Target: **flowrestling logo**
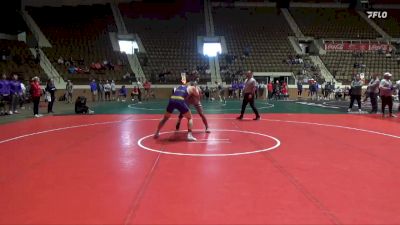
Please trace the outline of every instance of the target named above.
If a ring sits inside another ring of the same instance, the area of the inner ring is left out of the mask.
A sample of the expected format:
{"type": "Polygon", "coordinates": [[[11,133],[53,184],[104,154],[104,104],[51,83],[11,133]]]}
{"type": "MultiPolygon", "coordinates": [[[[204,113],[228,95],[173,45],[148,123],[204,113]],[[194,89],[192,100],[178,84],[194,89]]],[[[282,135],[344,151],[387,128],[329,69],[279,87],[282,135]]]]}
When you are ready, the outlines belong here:
{"type": "Polygon", "coordinates": [[[376,18],[383,19],[387,18],[388,14],[387,11],[366,11],[366,12],[368,16],[368,18],[376,18]]]}

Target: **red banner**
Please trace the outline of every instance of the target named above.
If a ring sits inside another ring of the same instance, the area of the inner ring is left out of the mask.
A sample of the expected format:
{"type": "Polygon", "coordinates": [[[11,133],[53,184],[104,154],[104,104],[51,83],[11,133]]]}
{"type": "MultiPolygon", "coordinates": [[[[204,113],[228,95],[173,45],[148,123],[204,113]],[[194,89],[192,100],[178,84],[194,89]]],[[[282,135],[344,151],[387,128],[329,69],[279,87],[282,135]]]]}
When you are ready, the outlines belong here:
{"type": "Polygon", "coordinates": [[[344,44],[340,43],[331,43],[325,42],[325,50],[328,51],[340,51],[344,50],[344,44]]]}
{"type": "Polygon", "coordinates": [[[390,45],[389,44],[371,43],[355,43],[347,42],[339,43],[329,42],[325,42],[325,50],[328,51],[377,51],[381,50],[387,53],[390,49],[390,45]]]}
{"type": "Polygon", "coordinates": [[[374,43],[369,45],[369,50],[372,51],[376,51],[381,50],[386,52],[390,51],[390,45],[386,44],[382,44],[374,43]]]}
{"type": "Polygon", "coordinates": [[[349,51],[365,51],[369,50],[369,44],[367,43],[359,43],[355,44],[349,43],[344,43],[344,50],[349,51]]]}

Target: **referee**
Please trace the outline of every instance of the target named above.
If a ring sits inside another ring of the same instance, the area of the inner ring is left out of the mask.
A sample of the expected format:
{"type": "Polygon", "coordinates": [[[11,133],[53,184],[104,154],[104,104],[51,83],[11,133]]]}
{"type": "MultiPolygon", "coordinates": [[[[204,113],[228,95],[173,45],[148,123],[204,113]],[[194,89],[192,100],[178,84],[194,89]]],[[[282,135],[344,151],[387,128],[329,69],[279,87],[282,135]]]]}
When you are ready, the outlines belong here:
{"type": "Polygon", "coordinates": [[[240,120],[244,119],[243,118],[243,115],[245,111],[247,104],[250,103],[250,105],[254,112],[256,116],[253,120],[260,120],[260,116],[256,107],[255,106],[254,99],[256,88],[256,81],[253,77],[253,75],[252,71],[247,71],[246,75],[247,79],[245,81],[245,85],[243,91],[244,97],[242,105],[241,113],[239,117],[236,118],[240,120]]]}

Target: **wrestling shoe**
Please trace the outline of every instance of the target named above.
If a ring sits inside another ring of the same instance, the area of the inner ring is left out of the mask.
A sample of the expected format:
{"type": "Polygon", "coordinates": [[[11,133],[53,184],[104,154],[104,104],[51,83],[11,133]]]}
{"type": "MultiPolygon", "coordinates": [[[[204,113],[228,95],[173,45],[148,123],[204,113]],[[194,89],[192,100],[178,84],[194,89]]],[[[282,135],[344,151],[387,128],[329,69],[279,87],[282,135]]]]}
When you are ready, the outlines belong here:
{"type": "Polygon", "coordinates": [[[190,141],[195,141],[198,140],[194,137],[193,136],[191,133],[188,133],[187,140],[190,141]]]}

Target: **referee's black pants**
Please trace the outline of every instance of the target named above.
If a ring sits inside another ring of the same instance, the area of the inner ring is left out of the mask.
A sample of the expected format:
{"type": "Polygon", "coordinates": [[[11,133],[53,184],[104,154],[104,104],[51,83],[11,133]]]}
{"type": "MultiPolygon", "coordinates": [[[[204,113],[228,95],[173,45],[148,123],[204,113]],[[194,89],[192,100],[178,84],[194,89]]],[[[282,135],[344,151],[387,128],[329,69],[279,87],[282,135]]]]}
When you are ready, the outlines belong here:
{"type": "Polygon", "coordinates": [[[245,92],[242,104],[241,114],[240,117],[243,117],[244,113],[248,103],[250,103],[250,105],[256,115],[256,117],[260,117],[260,116],[256,107],[255,106],[254,98],[254,94],[246,93],[245,92]],[[252,95],[250,99],[249,96],[249,95],[252,95]]]}

